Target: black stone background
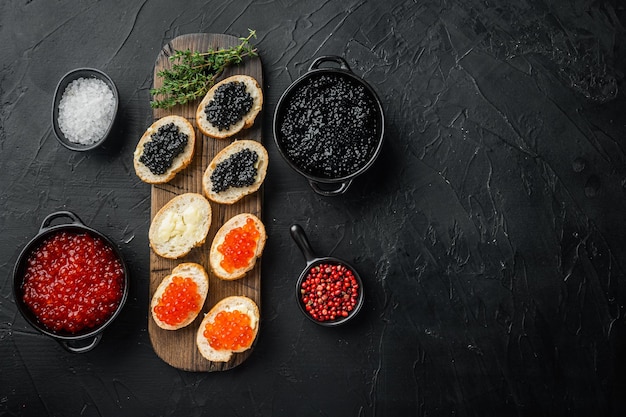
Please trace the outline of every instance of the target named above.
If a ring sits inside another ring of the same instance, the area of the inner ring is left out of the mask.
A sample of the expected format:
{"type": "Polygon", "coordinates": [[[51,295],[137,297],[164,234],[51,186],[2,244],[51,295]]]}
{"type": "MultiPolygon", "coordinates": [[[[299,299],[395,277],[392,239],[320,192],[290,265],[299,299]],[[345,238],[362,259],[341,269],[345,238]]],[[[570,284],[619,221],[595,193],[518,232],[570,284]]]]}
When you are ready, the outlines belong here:
{"type": "Polygon", "coordinates": [[[620,0],[524,0],[250,1],[8,0],[0,5],[0,415],[28,416],[625,416],[625,393],[626,207],[625,4],[620,0]],[[150,188],[134,175],[131,152],[152,118],[149,103],[154,61],[161,47],[179,34],[207,32],[246,36],[248,28],[255,28],[265,76],[264,138],[271,160],[264,190],[264,219],[269,237],[263,258],[262,327],[254,354],[241,366],[224,373],[189,373],[169,367],[154,354],[147,334],[150,188]],[[128,304],[94,351],[83,355],[67,354],[56,342],[33,331],[19,314],[11,293],[11,272],[21,248],[35,235],[46,214],[67,208],[120,245],[133,274],[128,304]],[[272,140],[272,115],[281,94],[319,55],[339,55],[378,92],[386,112],[386,142],[378,161],[339,198],[320,197],[281,159],[272,140]],[[113,139],[97,151],[76,154],[61,147],[52,135],[50,113],[55,84],[70,69],[89,66],[110,74],[121,92],[120,121],[113,139]],[[288,233],[294,221],[304,226],[316,252],[352,261],[365,280],[367,300],[359,321],[343,329],[318,328],[301,316],[292,297],[294,283],[305,262],[288,233]]]}

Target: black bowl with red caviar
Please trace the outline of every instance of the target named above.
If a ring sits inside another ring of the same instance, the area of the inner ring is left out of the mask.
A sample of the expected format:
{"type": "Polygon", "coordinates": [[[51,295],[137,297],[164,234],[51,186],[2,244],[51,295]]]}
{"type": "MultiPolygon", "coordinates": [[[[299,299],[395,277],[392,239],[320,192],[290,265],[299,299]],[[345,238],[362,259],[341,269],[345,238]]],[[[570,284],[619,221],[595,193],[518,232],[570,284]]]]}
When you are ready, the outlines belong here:
{"type": "Polygon", "coordinates": [[[353,180],[371,167],[381,151],[385,127],[383,107],[379,98],[371,86],[353,72],[346,61],[338,56],[320,56],[312,62],[307,72],[291,84],[280,97],[274,114],[273,125],[274,139],[280,154],[293,169],[307,179],[313,191],[324,196],[336,196],[345,193],[353,180]],[[327,62],[340,67],[322,67],[327,62]]]}
{"type": "Polygon", "coordinates": [[[120,252],[114,243],[101,233],[85,225],[76,214],[69,211],[60,211],[48,215],[43,221],[38,233],[23,249],[15,265],[13,275],[13,293],[18,309],[27,322],[38,331],[55,339],[67,350],[73,353],[83,353],[92,350],[100,342],[103,332],[118,316],[128,296],[128,271],[120,252]]]}
{"type": "Polygon", "coordinates": [[[363,282],[356,270],[345,261],[334,257],[317,257],[314,253],[304,231],[300,225],[295,224],[289,229],[292,237],[304,255],[307,264],[297,280],[295,291],[297,304],[304,315],[310,320],[319,325],[327,327],[335,327],[347,323],[356,317],[364,304],[364,293],[363,282]]]}

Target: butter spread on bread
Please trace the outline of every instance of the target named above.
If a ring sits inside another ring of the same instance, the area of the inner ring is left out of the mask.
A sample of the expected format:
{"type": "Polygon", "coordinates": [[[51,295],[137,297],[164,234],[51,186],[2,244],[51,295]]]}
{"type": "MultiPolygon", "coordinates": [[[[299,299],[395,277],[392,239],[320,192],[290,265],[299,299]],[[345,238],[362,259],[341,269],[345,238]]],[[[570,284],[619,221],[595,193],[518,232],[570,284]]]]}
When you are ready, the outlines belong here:
{"type": "Polygon", "coordinates": [[[211,222],[212,212],[210,204],[205,197],[197,193],[185,193],[173,198],[160,209],[152,220],[149,231],[149,241],[151,247],[157,255],[167,258],[176,259],[188,254],[195,247],[201,245],[205,242],[211,222]]]}

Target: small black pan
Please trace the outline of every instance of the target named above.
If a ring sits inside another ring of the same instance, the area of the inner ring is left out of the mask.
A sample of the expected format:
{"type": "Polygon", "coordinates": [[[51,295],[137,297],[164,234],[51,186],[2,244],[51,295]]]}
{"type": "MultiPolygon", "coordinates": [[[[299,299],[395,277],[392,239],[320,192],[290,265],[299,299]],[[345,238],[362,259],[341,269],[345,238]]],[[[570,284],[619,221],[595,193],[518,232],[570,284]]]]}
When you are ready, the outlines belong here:
{"type": "Polygon", "coordinates": [[[347,62],[342,57],[331,55],[316,58],[311,64],[307,72],[295,81],[284,91],[277,104],[273,120],[273,128],[274,138],[278,151],[291,168],[307,179],[313,191],[322,196],[337,196],[345,193],[354,179],[370,168],[382,150],[385,126],[385,119],[382,104],[380,99],[372,87],[363,79],[355,74],[350,68],[347,62]],[[371,146],[371,156],[363,166],[350,174],[340,177],[322,177],[309,172],[290,157],[285,145],[285,139],[281,131],[281,126],[286,116],[289,104],[298,89],[313,80],[317,80],[326,75],[333,75],[349,81],[354,84],[363,87],[374,104],[376,127],[376,139],[371,146]],[[334,63],[340,67],[321,67],[325,63],[334,63]]]}
{"type": "Polygon", "coordinates": [[[38,233],[24,248],[18,258],[13,271],[13,293],[16,304],[20,312],[25,319],[33,328],[57,341],[66,350],[73,353],[85,353],[95,348],[100,341],[104,330],[113,322],[123,308],[128,295],[128,270],[119,250],[115,244],[103,234],[85,225],[75,213],[68,211],[58,211],[47,216],[43,221],[38,233]],[[111,317],[95,328],[87,328],[76,333],[50,330],[41,323],[32,311],[28,308],[23,300],[23,292],[22,285],[29,256],[35,250],[49,237],[61,231],[89,234],[102,240],[112,249],[122,265],[124,273],[124,292],[117,308],[111,317]],[[65,223],[57,224],[52,224],[59,219],[64,219],[65,223]]]}
{"type": "Polygon", "coordinates": [[[299,307],[302,312],[308,319],[321,326],[330,327],[335,327],[346,323],[354,318],[360,311],[364,302],[364,290],[362,280],[355,268],[345,261],[334,257],[319,257],[315,255],[304,231],[300,225],[295,224],[290,227],[290,233],[293,239],[304,255],[307,264],[297,280],[295,291],[296,300],[299,307]],[[315,318],[307,311],[306,306],[302,298],[302,284],[312,269],[321,265],[326,264],[340,266],[350,271],[358,284],[358,295],[353,309],[348,313],[347,317],[341,317],[331,320],[321,321],[315,318]]]}

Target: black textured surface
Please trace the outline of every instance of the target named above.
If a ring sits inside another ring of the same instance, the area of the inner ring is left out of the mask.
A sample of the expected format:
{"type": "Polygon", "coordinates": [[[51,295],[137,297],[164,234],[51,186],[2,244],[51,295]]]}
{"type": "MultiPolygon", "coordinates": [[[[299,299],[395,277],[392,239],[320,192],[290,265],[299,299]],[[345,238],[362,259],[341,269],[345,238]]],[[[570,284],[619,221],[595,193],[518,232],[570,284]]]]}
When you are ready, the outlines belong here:
{"type": "Polygon", "coordinates": [[[624,92],[626,10],[621,0],[465,0],[309,2],[272,0],[260,2],[224,1],[80,1],[11,0],[0,3],[0,305],[0,415],[264,416],[621,416],[626,415],[626,340],[624,316],[626,297],[626,102],[624,92]],[[263,257],[261,329],[255,351],[243,365],[223,373],[187,373],[168,366],[153,353],[147,331],[148,319],[150,188],[134,175],[131,152],[152,118],[149,92],[156,55],[165,43],[182,33],[209,32],[244,36],[255,28],[265,76],[263,126],[270,162],[264,190],[264,219],[269,237],[263,257]],[[131,273],[129,300],[96,349],[83,355],[70,354],[50,338],[37,334],[19,314],[11,293],[11,271],[21,249],[38,230],[45,215],[66,208],[119,244],[131,273]],[[321,198],[280,157],[271,139],[272,115],[281,93],[320,55],[339,55],[379,93],[386,115],[386,142],[377,162],[340,197],[321,198]],[[97,150],[79,153],[63,148],[53,137],[49,113],[56,84],[67,71],[80,67],[100,68],[114,79],[120,94],[118,121],[110,139],[97,150]],[[349,260],[362,276],[367,296],[358,320],[345,327],[333,329],[318,327],[300,314],[292,293],[305,260],[289,236],[289,225],[302,223],[316,251],[349,260]]]}

